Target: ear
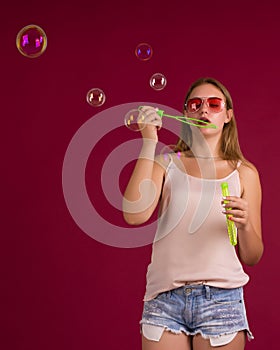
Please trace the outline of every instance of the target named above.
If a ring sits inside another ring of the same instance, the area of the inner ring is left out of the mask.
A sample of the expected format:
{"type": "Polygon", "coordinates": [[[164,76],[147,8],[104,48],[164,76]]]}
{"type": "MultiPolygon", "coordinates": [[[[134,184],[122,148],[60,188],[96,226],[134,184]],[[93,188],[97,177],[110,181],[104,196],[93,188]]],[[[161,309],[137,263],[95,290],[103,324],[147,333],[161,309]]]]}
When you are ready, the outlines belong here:
{"type": "Polygon", "coordinates": [[[229,123],[233,116],[233,111],[234,110],[231,109],[227,110],[226,114],[225,123],[229,123]]]}

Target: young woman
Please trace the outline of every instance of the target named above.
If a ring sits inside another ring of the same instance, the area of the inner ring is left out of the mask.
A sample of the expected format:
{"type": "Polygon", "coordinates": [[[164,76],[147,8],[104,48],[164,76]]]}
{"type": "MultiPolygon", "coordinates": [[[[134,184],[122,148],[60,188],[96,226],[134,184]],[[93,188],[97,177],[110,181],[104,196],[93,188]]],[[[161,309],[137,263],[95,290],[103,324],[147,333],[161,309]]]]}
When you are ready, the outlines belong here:
{"type": "Polygon", "coordinates": [[[158,139],[157,133],[162,125],[162,119],[155,108],[148,106],[142,107],[142,127],[143,146],[125,192],[123,205],[124,217],[129,224],[136,225],[146,222],[159,204],[159,215],[157,231],[153,245],[152,259],[148,268],[146,291],[144,298],[144,308],[141,322],[142,350],[198,350],[211,349],[216,346],[231,350],[240,350],[245,348],[246,336],[253,338],[248,325],[243,295],[243,287],[250,279],[243,269],[242,263],[250,266],[259,262],[263,252],[263,246],[261,228],[261,187],[258,173],[254,165],[247,161],[240,150],[231,96],[223,84],[213,78],[202,78],[192,84],[186,96],[184,107],[184,116],[199,119],[201,126],[208,122],[216,125],[216,128],[204,128],[183,124],[182,133],[173,153],[157,156],[155,152],[158,139]],[[238,243],[236,247],[230,243],[227,230],[226,217],[233,221],[238,231],[238,243]],[[229,186],[230,196],[222,197],[221,182],[227,182],[229,186]]]}

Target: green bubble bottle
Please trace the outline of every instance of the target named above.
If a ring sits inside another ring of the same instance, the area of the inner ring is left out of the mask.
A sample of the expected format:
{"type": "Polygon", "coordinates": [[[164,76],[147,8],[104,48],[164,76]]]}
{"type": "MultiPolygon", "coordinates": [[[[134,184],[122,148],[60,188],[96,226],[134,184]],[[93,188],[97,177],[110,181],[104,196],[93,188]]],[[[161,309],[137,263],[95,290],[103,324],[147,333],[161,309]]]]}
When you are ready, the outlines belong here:
{"type": "MultiPolygon", "coordinates": [[[[237,230],[235,225],[234,222],[229,219],[230,216],[233,216],[229,214],[226,216],[227,227],[229,238],[231,245],[235,246],[237,243],[237,230]]],[[[230,196],[227,182],[222,182],[221,185],[222,193],[223,197],[230,196]]],[[[224,202],[227,203],[229,202],[225,200],[224,202]]],[[[226,208],[229,210],[231,210],[231,208],[226,208]]]]}

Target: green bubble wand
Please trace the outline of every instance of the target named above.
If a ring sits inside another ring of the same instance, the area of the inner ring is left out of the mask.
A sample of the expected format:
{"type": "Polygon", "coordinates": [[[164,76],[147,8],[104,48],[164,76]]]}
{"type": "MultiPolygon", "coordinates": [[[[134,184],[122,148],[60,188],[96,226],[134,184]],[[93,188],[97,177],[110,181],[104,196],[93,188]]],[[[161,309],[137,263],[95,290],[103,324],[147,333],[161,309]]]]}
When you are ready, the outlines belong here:
{"type": "Polygon", "coordinates": [[[183,123],[185,123],[189,125],[198,127],[203,128],[211,128],[216,129],[217,127],[216,125],[207,121],[189,117],[183,116],[175,116],[167,114],[165,114],[163,110],[158,110],[157,113],[160,117],[166,117],[177,120],[183,123]]]}
{"type": "MultiPolygon", "coordinates": [[[[163,117],[167,117],[173,119],[174,119],[183,123],[185,123],[189,125],[198,127],[203,128],[211,128],[216,129],[217,127],[216,125],[207,121],[189,117],[183,116],[177,116],[171,115],[164,113],[164,110],[156,110],[157,114],[162,118],[163,117]]],[[[138,110],[141,111],[142,106],[139,106],[138,110]]]]}

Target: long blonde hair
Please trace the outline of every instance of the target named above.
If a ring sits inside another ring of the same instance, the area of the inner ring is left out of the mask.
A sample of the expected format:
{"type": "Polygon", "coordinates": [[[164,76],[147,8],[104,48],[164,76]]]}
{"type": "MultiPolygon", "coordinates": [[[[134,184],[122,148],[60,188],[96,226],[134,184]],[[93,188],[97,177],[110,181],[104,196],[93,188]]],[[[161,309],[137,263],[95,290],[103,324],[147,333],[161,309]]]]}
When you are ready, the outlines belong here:
{"type": "MultiPolygon", "coordinates": [[[[221,151],[223,159],[228,160],[236,167],[238,162],[241,161],[247,164],[247,161],[244,157],[240,148],[238,137],[238,133],[237,128],[236,121],[233,110],[233,104],[231,96],[229,92],[225,86],[217,80],[213,78],[208,77],[204,77],[195,81],[190,87],[185,98],[184,107],[184,112],[186,103],[192,91],[197,87],[201,85],[207,84],[211,84],[217,88],[222,92],[225,97],[226,101],[226,106],[227,110],[232,109],[232,117],[230,121],[224,125],[221,137],[221,151]]],[[[187,151],[191,149],[192,141],[192,134],[191,129],[188,124],[182,122],[181,136],[178,141],[175,147],[174,152],[183,152],[187,151]]]]}

